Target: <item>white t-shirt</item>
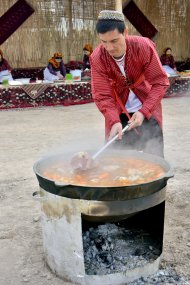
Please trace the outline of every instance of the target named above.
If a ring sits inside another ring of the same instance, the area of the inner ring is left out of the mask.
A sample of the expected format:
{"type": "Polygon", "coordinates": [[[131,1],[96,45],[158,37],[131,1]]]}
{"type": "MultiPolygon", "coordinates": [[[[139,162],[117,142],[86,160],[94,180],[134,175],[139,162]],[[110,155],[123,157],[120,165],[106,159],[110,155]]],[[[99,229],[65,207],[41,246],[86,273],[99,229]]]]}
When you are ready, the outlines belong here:
{"type": "MultiPolygon", "coordinates": [[[[130,90],[128,99],[126,103],[125,108],[127,109],[128,113],[133,113],[137,111],[142,107],[142,103],[141,102],[138,98],[134,93],[132,90],[130,90]]],[[[113,58],[117,64],[120,69],[121,73],[126,77],[125,70],[124,71],[125,59],[125,53],[122,58],[118,59],[113,58]]]]}

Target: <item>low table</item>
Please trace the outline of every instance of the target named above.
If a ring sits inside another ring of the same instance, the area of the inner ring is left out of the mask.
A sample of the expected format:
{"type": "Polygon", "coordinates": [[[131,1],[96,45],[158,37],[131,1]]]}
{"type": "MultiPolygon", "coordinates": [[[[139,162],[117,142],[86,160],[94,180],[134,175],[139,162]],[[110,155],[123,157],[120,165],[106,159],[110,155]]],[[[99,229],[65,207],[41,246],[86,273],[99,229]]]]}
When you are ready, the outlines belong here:
{"type": "Polygon", "coordinates": [[[70,83],[58,82],[56,83],[32,83],[23,85],[15,86],[6,86],[0,85],[0,109],[26,108],[31,107],[51,106],[55,106],[62,105],[66,106],[78,104],[83,104],[93,102],[91,91],[91,82],[76,82],[70,83]]]}
{"type": "Polygon", "coordinates": [[[165,97],[180,97],[190,95],[190,76],[175,76],[177,77],[173,77],[169,78],[170,82],[170,86],[166,93],[165,97]]]}

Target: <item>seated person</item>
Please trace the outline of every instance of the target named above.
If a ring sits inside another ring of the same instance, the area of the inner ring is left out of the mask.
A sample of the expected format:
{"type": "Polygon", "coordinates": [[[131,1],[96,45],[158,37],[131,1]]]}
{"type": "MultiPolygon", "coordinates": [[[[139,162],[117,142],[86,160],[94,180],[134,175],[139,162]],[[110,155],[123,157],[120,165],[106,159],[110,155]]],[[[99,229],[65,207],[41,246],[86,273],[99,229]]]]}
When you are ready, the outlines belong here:
{"type": "Polygon", "coordinates": [[[13,78],[11,74],[12,69],[5,58],[3,57],[3,53],[1,49],[0,50],[0,81],[2,84],[3,80],[13,80],[13,78]]]}
{"type": "Polygon", "coordinates": [[[59,80],[63,80],[66,74],[66,71],[63,60],[62,59],[62,54],[58,52],[59,53],[55,53],[53,57],[49,59],[48,64],[44,71],[44,80],[52,81],[59,80]]]}
{"type": "Polygon", "coordinates": [[[89,58],[93,51],[92,46],[90,44],[86,44],[83,49],[83,55],[84,53],[83,58],[83,70],[88,69],[90,69],[90,63],[89,58]]]}
{"type": "Polygon", "coordinates": [[[169,47],[165,49],[163,54],[161,55],[160,60],[163,66],[163,67],[167,74],[171,75],[175,75],[177,74],[176,71],[177,71],[175,62],[174,57],[173,58],[171,47],[170,49],[169,47]]]}

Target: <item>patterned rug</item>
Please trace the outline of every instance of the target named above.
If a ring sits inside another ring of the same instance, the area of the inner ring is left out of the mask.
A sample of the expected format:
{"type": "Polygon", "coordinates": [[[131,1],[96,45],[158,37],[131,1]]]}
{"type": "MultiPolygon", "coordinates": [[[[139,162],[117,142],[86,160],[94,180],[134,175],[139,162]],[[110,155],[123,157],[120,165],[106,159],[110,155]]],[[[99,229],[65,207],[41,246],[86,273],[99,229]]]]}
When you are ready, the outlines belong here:
{"type": "Polygon", "coordinates": [[[23,91],[33,99],[35,99],[39,97],[50,85],[51,84],[28,84],[30,85],[26,85],[22,86],[23,91]]]}
{"type": "Polygon", "coordinates": [[[173,82],[171,83],[170,87],[167,91],[165,97],[165,98],[182,97],[190,96],[190,76],[189,78],[187,77],[188,78],[183,78],[177,79],[173,82]]]}
{"type": "Polygon", "coordinates": [[[91,93],[91,84],[88,82],[78,82],[80,83],[66,84],[51,84],[53,85],[44,84],[44,91],[42,84],[30,85],[15,87],[0,87],[0,110],[20,108],[26,108],[48,106],[65,106],[89,103],[93,101],[91,93]],[[36,93],[30,93],[34,91],[36,93]]]}
{"type": "MultiPolygon", "coordinates": [[[[93,102],[91,91],[91,86],[90,82],[79,82],[74,84],[54,84],[50,85],[46,84],[36,84],[27,86],[11,87],[0,87],[0,110],[4,110],[28,108],[35,108],[47,106],[66,106],[80,104],[84,104],[88,103],[93,102]]],[[[190,77],[189,79],[177,80],[171,85],[166,94],[164,98],[182,97],[186,96],[190,96],[190,77]]]]}

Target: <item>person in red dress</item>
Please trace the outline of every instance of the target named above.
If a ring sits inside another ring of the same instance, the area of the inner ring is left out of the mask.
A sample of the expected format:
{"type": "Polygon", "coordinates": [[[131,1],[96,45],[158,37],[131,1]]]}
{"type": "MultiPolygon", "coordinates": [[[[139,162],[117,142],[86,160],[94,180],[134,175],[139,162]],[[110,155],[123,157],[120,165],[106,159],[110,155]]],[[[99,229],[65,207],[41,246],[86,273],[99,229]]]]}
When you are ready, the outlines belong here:
{"type": "Polygon", "coordinates": [[[120,148],[125,148],[138,150],[163,156],[162,108],[161,101],[169,85],[169,82],[166,74],[162,67],[160,60],[155,48],[155,44],[148,38],[137,36],[129,36],[124,20],[124,15],[117,11],[104,10],[100,12],[96,26],[96,30],[100,40],[100,45],[95,49],[90,57],[92,94],[95,103],[105,119],[105,131],[106,141],[118,134],[119,139],[116,145],[120,148]],[[122,128],[129,123],[129,130],[122,136],[122,128]]]}
{"type": "Polygon", "coordinates": [[[165,48],[163,53],[160,58],[162,65],[167,65],[176,70],[176,66],[174,58],[172,54],[172,52],[171,48],[167,47],[168,48],[165,48]]]}
{"type": "Polygon", "coordinates": [[[161,55],[160,60],[166,73],[172,74],[176,74],[177,69],[176,66],[174,58],[173,54],[172,56],[172,51],[170,47],[166,47],[168,48],[165,48],[163,54],[161,55]]]}
{"type": "Polygon", "coordinates": [[[91,45],[90,44],[86,44],[83,49],[83,70],[88,69],[90,69],[90,63],[89,58],[93,51],[93,49],[91,45]]]}

